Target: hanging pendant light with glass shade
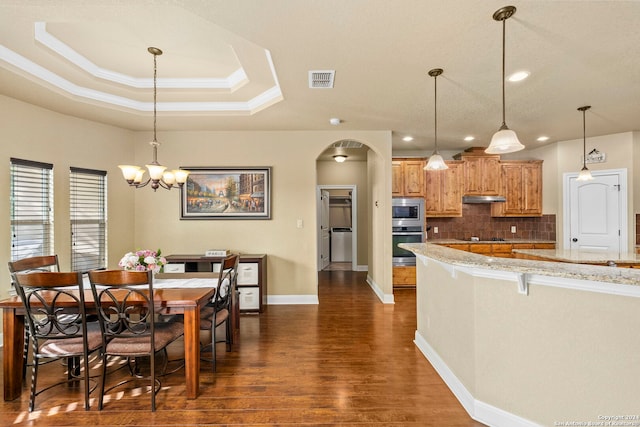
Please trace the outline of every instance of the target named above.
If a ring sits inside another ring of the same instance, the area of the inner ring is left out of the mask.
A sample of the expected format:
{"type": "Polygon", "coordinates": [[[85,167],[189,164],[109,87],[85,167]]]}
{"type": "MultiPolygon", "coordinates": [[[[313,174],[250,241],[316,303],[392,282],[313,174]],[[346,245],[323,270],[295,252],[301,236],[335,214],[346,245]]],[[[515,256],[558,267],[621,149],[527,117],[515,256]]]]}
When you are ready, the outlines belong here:
{"type": "Polygon", "coordinates": [[[434,77],[434,151],[431,156],[430,156],[426,165],[424,168],[426,170],[444,170],[449,168],[444,161],[443,157],[439,154],[438,150],[437,139],[437,77],[443,73],[443,69],[437,68],[431,70],[428,72],[429,76],[434,77]]]}
{"type": "Polygon", "coordinates": [[[137,188],[142,188],[151,183],[151,188],[155,191],[160,187],[170,190],[175,184],[182,188],[187,179],[189,171],[181,169],[166,171],[166,167],[158,163],[157,158],[157,149],[160,144],[157,140],[156,133],[157,111],[157,56],[163,53],[160,49],[153,47],[149,47],[147,51],[154,56],[153,99],[153,140],[149,143],[152,147],[153,153],[153,161],[149,164],[145,165],[149,172],[150,177],[143,183],[143,176],[146,171],[142,167],[131,165],[120,165],[118,166],[122,171],[124,178],[130,186],[137,188]]]}
{"type": "Polygon", "coordinates": [[[506,20],[515,14],[516,10],[515,6],[506,6],[496,11],[493,15],[493,19],[497,21],[502,21],[503,26],[502,49],[502,124],[498,131],[493,135],[490,146],[484,151],[489,154],[502,154],[515,152],[526,148],[518,139],[516,133],[508,128],[506,124],[505,113],[505,46],[506,20]]]}
{"type": "Polygon", "coordinates": [[[585,114],[587,110],[591,108],[591,106],[578,107],[578,111],[581,111],[583,115],[583,167],[579,173],[578,178],[577,176],[577,181],[588,181],[594,179],[589,170],[586,166],[586,121],[585,114]]]}

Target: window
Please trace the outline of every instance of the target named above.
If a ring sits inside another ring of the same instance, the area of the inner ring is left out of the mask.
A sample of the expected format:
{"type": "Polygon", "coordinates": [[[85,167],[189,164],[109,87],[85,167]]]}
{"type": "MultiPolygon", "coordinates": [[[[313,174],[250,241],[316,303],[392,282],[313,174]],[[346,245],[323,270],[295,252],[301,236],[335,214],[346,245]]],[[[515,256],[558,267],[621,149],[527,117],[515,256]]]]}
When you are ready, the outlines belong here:
{"type": "Polygon", "coordinates": [[[10,158],[10,207],[11,229],[11,261],[34,256],[53,255],[53,179],[52,174],[53,164],[10,158]]]}
{"type": "Polygon", "coordinates": [[[75,271],[86,272],[90,270],[106,268],[106,220],[107,216],[106,207],[106,171],[70,167],[70,202],[71,236],[71,269],[75,271]]]}

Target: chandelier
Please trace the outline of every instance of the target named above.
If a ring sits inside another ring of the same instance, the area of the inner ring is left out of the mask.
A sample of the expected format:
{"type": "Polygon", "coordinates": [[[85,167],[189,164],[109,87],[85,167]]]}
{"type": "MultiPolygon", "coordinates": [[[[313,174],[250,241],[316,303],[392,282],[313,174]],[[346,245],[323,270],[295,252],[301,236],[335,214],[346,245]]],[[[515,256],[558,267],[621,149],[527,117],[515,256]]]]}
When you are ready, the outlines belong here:
{"type": "Polygon", "coordinates": [[[146,169],[133,165],[120,165],[118,166],[122,171],[124,178],[129,185],[136,188],[141,188],[150,184],[152,189],[155,191],[160,187],[169,190],[175,185],[182,187],[187,180],[189,172],[181,169],[166,171],[167,168],[158,163],[157,158],[157,149],[160,144],[157,140],[156,133],[157,111],[157,56],[163,53],[160,49],[153,47],[149,47],[148,52],[152,54],[154,58],[153,97],[153,140],[149,143],[152,147],[153,155],[153,161],[145,166],[149,172],[149,177],[144,182],[143,180],[146,169]]]}

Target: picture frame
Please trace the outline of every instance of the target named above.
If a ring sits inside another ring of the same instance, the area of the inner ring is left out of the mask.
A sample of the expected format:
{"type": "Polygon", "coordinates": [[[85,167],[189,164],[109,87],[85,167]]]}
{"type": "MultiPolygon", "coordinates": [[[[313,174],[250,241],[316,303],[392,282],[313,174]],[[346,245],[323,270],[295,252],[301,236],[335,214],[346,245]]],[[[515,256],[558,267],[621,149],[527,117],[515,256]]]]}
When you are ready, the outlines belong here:
{"type": "Polygon", "coordinates": [[[190,171],[187,181],[181,189],[181,220],[224,219],[271,219],[271,167],[185,167],[180,168],[190,171]]]}

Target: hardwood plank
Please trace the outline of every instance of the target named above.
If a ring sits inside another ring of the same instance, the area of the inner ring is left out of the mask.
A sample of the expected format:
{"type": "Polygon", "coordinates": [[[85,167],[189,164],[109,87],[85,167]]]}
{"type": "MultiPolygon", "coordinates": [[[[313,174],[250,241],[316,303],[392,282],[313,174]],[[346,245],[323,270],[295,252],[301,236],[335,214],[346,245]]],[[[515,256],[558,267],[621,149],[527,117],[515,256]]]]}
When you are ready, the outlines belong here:
{"type": "MultiPolygon", "coordinates": [[[[162,377],[162,389],[157,397],[157,412],[149,412],[149,397],[145,382],[113,390],[106,399],[104,411],[98,411],[94,391],[91,411],[85,412],[82,407],[82,389],[78,387],[57,387],[38,397],[35,413],[28,414],[28,380],[18,400],[0,402],[0,417],[6,425],[68,426],[143,426],[156,425],[171,426],[204,425],[267,426],[283,425],[314,426],[483,426],[470,418],[413,342],[416,326],[415,289],[394,289],[395,305],[382,305],[366,283],[366,273],[346,271],[331,271],[319,273],[319,305],[271,305],[263,314],[241,315],[239,338],[231,352],[226,352],[223,343],[218,346],[218,371],[214,376],[209,363],[202,363],[200,371],[200,393],[196,400],[188,399],[182,371],[162,377]]],[[[39,384],[54,380],[64,373],[64,366],[56,363],[43,366],[40,372],[39,384]]],[[[129,374],[123,369],[107,377],[110,384],[129,374]]],[[[173,347],[171,353],[181,353],[180,347],[173,347]]]]}

